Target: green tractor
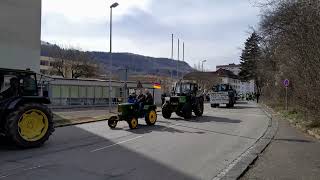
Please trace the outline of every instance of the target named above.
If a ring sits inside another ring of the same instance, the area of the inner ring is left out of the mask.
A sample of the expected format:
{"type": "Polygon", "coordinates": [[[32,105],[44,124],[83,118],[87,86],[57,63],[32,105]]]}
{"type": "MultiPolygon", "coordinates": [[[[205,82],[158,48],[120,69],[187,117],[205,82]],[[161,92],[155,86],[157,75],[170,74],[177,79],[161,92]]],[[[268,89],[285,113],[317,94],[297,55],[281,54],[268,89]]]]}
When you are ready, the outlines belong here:
{"type": "Polygon", "coordinates": [[[155,124],[157,120],[157,116],[156,105],[144,105],[142,111],[140,111],[139,104],[135,103],[124,103],[118,105],[118,115],[112,117],[108,120],[108,124],[111,129],[112,129],[116,128],[118,121],[126,121],[131,129],[136,129],[138,126],[138,119],[141,118],[145,118],[145,120],[146,124],[150,126],[155,125],[155,124]]]}
{"type": "Polygon", "coordinates": [[[202,116],[203,115],[204,107],[204,97],[200,94],[199,93],[198,85],[195,83],[187,81],[180,81],[178,82],[177,82],[174,89],[173,90],[173,95],[170,97],[165,97],[165,102],[162,107],[162,114],[164,118],[169,119],[171,116],[174,111],[178,116],[188,119],[192,117],[192,111],[198,117],[202,116]]]}
{"type": "Polygon", "coordinates": [[[54,130],[52,114],[51,110],[45,105],[50,104],[50,100],[45,97],[40,97],[38,93],[38,86],[36,77],[36,73],[28,70],[22,70],[4,69],[0,68],[0,134],[4,135],[14,142],[18,147],[27,148],[37,147],[41,145],[47,140],[54,130]]]}

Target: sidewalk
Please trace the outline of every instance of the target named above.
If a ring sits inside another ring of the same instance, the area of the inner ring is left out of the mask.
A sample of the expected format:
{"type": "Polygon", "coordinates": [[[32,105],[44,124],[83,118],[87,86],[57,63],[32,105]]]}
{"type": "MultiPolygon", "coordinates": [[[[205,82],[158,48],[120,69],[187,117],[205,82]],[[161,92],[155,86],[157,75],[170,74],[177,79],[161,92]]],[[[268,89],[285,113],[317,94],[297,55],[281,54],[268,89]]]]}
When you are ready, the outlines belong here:
{"type": "Polygon", "coordinates": [[[307,135],[295,128],[290,125],[288,121],[283,120],[279,120],[279,125],[278,130],[273,141],[259,157],[256,161],[251,167],[244,175],[241,179],[261,179],[265,180],[288,179],[288,180],[315,179],[313,180],[319,179],[320,173],[320,142],[314,138],[307,135]]]}
{"type": "MultiPolygon", "coordinates": [[[[86,108],[82,108],[80,109],[69,109],[53,110],[54,117],[53,119],[56,127],[78,124],[87,123],[91,122],[107,120],[108,119],[112,116],[117,115],[117,110],[115,107],[110,114],[108,108],[90,108],[84,109],[86,108]]],[[[157,112],[161,112],[161,108],[157,107],[157,112]]]]}

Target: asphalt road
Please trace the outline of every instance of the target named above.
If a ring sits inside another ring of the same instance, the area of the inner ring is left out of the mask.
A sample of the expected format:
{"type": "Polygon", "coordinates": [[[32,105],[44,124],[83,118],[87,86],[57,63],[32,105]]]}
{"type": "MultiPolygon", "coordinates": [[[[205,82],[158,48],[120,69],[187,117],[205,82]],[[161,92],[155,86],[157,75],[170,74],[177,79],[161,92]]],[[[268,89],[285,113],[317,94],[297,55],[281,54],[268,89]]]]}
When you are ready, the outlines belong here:
{"type": "Polygon", "coordinates": [[[267,128],[269,120],[262,110],[258,108],[253,104],[238,104],[234,109],[220,108],[213,109],[206,104],[204,116],[200,118],[194,118],[188,121],[174,116],[168,121],[159,114],[157,124],[152,127],[146,126],[144,120],[140,120],[140,127],[136,130],[130,130],[125,122],[121,122],[115,130],[109,129],[106,122],[99,122],[61,128],[57,128],[54,134],[46,144],[41,148],[25,150],[18,150],[3,141],[0,146],[0,180],[28,180],[58,180],[70,179],[83,180],[128,179],[132,180],[155,179],[200,179],[211,180],[251,146],[260,138],[267,128]]]}

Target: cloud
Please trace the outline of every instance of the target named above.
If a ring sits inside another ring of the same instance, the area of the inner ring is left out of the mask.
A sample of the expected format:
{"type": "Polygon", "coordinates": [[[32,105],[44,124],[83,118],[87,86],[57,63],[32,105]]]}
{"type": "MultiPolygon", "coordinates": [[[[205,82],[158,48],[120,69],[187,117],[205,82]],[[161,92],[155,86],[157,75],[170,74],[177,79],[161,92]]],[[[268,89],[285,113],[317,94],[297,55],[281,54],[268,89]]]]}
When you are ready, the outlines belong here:
{"type": "MultiPolygon", "coordinates": [[[[207,59],[207,64],[209,69],[214,70],[216,64],[225,64],[239,61],[240,49],[243,45],[245,40],[248,36],[247,32],[250,26],[255,26],[258,21],[259,9],[255,8],[246,0],[240,0],[236,1],[232,0],[201,0],[197,1],[191,0],[181,0],[177,1],[167,0],[119,0],[120,6],[114,10],[114,50],[118,52],[130,52],[159,57],[170,57],[171,49],[171,33],[174,33],[176,38],[179,38],[186,43],[186,60],[190,65],[197,64],[200,60],[207,59]]],[[[43,0],[43,6],[42,39],[44,40],[74,45],[87,50],[93,50],[106,51],[109,49],[108,44],[109,28],[108,15],[108,6],[104,7],[105,1],[96,0],[88,1],[70,0],[59,10],[54,9],[67,1],[63,0],[43,0]]],[[[177,42],[175,38],[175,46],[177,42]]]]}

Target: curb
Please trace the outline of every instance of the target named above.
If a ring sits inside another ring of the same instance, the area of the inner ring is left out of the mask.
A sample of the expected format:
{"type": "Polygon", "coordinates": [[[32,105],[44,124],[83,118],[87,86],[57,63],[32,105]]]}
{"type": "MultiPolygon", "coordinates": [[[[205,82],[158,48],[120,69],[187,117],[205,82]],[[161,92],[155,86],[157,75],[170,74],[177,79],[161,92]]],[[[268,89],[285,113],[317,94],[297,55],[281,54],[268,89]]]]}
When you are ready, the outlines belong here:
{"type": "Polygon", "coordinates": [[[263,107],[259,106],[269,118],[269,124],[267,128],[261,137],[250,147],[237,158],[232,162],[223,170],[215,177],[214,176],[213,180],[223,180],[238,179],[247,171],[249,167],[268,146],[271,142],[275,135],[278,129],[278,121],[277,119],[273,117],[273,115],[269,113],[269,111],[267,107],[263,107]]]}

